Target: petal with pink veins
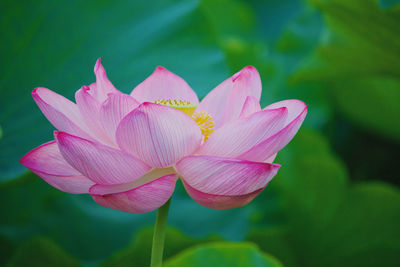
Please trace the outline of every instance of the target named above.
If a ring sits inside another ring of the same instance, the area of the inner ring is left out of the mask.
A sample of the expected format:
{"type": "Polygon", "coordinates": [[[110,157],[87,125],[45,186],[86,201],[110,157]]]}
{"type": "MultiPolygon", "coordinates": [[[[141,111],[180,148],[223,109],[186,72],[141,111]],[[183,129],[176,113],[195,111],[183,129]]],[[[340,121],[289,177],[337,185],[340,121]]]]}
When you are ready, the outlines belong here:
{"type": "Polygon", "coordinates": [[[183,181],[193,188],[206,194],[233,196],[246,195],[265,187],[268,183],[276,174],[281,165],[267,163],[253,162],[237,159],[212,156],[191,155],[184,158],[177,163],[175,168],[183,181]]]}
{"type": "Polygon", "coordinates": [[[95,81],[94,83],[90,84],[89,87],[90,88],[89,93],[92,94],[96,89],[97,91],[97,86],[95,81]]]}
{"type": "Polygon", "coordinates": [[[273,135],[257,145],[253,147],[244,153],[239,156],[239,158],[248,160],[253,161],[262,161],[262,162],[270,160],[270,158],[288,144],[295,135],[299,129],[305,118],[307,113],[307,105],[300,101],[296,100],[285,100],[271,105],[263,110],[269,110],[269,108],[278,108],[284,106],[288,109],[288,118],[286,119],[285,126],[279,131],[273,135]]]}
{"type": "Polygon", "coordinates": [[[78,136],[86,138],[91,138],[88,133],[88,129],[80,113],[77,105],[64,97],[46,88],[40,87],[34,89],[32,93],[33,98],[43,113],[53,126],[59,130],[78,136]]]}
{"type": "Polygon", "coordinates": [[[273,155],[269,157],[264,161],[263,162],[269,163],[273,163],[273,162],[275,159],[277,155],[277,153],[273,154],[273,155]]]}
{"type": "Polygon", "coordinates": [[[159,100],[178,100],[187,101],[191,103],[196,105],[199,103],[198,98],[196,94],[186,82],[180,77],[171,72],[164,68],[159,66],[154,71],[149,77],[137,86],[134,89],[130,95],[141,102],[153,102],[159,100]]]}
{"type": "Polygon", "coordinates": [[[214,209],[228,209],[237,208],[245,205],[252,201],[258,194],[262,192],[264,188],[259,189],[247,194],[241,195],[218,195],[206,193],[197,190],[184,182],[184,186],[187,192],[193,200],[194,199],[197,203],[203,206],[214,209]]]}
{"type": "Polygon", "coordinates": [[[212,116],[216,124],[216,128],[220,127],[223,124],[234,120],[240,116],[247,97],[250,96],[254,97],[256,101],[259,101],[261,96],[261,80],[258,72],[253,66],[247,66],[231,77],[223,82],[211,91],[200,103],[196,111],[199,112],[206,112],[212,116]]]}
{"type": "Polygon", "coordinates": [[[273,103],[263,109],[263,110],[267,110],[280,108],[284,107],[288,109],[288,114],[285,125],[286,126],[289,124],[305,112],[307,111],[307,105],[302,101],[294,99],[289,99],[291,100],[285,100],[273,103]]]}
{"type": "Polygon", "coordinates": [[[101,105],[93,96],[89,94],[90,87],[84,86],[76,92],[75,95],[76,102],[83,119],[90,130],[90,134],[94,137],[99,141],[105,144],[113,145],[113,143],[106,133],[102,126],[100,122],[100,111],[101,105]]]}
{"type": "Polygon", "coordinates": [[[93,181],[98,184],[118,184],[130,182],[140,178],[143,175],[149,171],[152,168],[142,161],[127,153],[102,144],[67,134],[63,132],[55,132],[55,138],[61,153],[67,162],[76,169],[80,171],[84,175],[93,181]]]}
{"type": "Polygon", "coordinates": [[[208,140],[196,151],[196,154],[207,155],[230,157],[235,158],[262,142],[280,130],[283,126],[286,120],[287,114],[287,109],[283,107],[276,109],[259,111],[247,117],[240,118],[232,122],[225,124],[212,133],[208,140]]]}
{"type": "Polygon", "coordinates": [[[141,186],[124,192],[104,195],[98,195],[92,194],[93,199],[100,205],[106,207],[130,213],[140,213],[149,212],[159,208],[167,202],[171,196],[174,190],[177,178],[176,174],[170,174],[162,177],[141,186]]]}
{"type": "Polygon", "coordinates": [[[117,127],[125,115],[126,115],[139,105],[139,102],[132,97],[128,95],[124,94],[110,94],[105,102],[101,105],[100,112],[100,121],[103,127],[110,137],[115,143],[115,136],[117,127]]]}
{"type": "Polygon", "coordinates": [[[75,194],[88,193],[89,188],[94,185],[94,182],[84,176],[66,162],[60,152],[57,144],[55,141],[51,141],[36,148],[27,153],[19,162],[39,176],[52,186],[62,191],[75,194]]]}
{"type": "Polygon", "coordinates": [[[183,157],[194,152],[201,143],[202,137],[200,129],[194,120],[184,113],[173,108],[153,103],[145,102],[124,117],[117,129],[116,136],[117,142],[120,148],[130,153],[143,160],[152,167],[159,168],[167,167],[174,164],[183,157]]]}
{"type": "Polygon", "coordinates": [[[101,58],[99,58],[96,62],[94,69],[94,72],[96,76],[96,86],[93,87],[93,92],[91,92],[93,96],[94,97],[101,103],[106,99],[108,94],[111,93],[120,93],[109,80],[106,74],[106,72],[104,68],[101,63],[101,58]]]}
{"type": "Polygon", "coordinates": [[[153,169],[138,179],[131,182],[122,184],[108,185],[96,184],[91,187],[89,191],[90,194],[100,195],[104,195],[123,192],[128,191],[132,189],[143,185],[153,181],[159,178],[167,175],[176,174],[176,171],[171,166],[167,168],[159,168],[153,169]]]}
{"type": "Polygon", "coordinates": [[[240,117],[246,117],[261,110],[261,107],[259,102],[256,98],[252,96],[248,96],[244,104],[241,112],[240,117]]]}
{"type": "Polygon", "coordinates": [[[82,175],[62,176],[49,174],[34,170],[32,170],[35,174],[39,176],[50,185],[64,192],[75,194],[83,194],[88,193],[89,189],[94,185],[94,182],[82,175]]]}

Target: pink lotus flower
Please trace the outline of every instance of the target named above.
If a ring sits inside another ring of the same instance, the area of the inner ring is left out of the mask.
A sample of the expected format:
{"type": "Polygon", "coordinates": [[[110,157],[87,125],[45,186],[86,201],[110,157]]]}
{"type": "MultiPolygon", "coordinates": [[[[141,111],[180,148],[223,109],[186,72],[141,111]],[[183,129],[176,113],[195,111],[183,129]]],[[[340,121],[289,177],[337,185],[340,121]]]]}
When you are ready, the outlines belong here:
{"type": "Polygon", "coordinates": [[[287,100],[278,102],[261,109],[259,102],[261,94],[261,82],[257,70],[249,65],[216,87],[199,103],[198,97],[185,81],[162,67],[157,67],[153,74],[135,88],[129,96],[117,90],[107,78],[99,59],[95,66],[96,83],[81,88],[75,93],[76,104],[46,88],[33,89],[33,97],[46,118],[59,130],[54,133],[55,139],[32,150],[21,159],[21,163],[38,175],[51,185],[63,191],[76,194],[89,193],[99,205],[132,213],[149,212],[162,206],[172,195],[176,181],[180,177],[189,195],[200,204],[214,209],[225,209],[243,206],[256,197],[276,174],[280,165],[272,163],[277,153],[295,136],[307,113],[307,106],[299,100],[287,100]]]}

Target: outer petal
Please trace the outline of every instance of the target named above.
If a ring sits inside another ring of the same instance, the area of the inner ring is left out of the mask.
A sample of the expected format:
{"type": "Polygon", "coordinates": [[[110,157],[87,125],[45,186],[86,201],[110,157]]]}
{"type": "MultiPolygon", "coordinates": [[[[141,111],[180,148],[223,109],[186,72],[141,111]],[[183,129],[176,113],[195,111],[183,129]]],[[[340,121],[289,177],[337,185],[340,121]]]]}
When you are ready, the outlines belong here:
{"type": "Polygon", "coordinates": [[[27,167],[42,178],[49,184],[62,191],[79,194],[80,193],[88,193],[89,188],[94,184],[92,181],[82,175],[65,161],[61,154],[55,141],[51,141],[40,146],[27,153],[20,161],[20,163],[27,167]]]}
{"type": "Polygon", "coordinates": [[[264,109],[265,110],[272,108],[276,108],[284,106],[288,107],[288,117],[286,121],[283,129],[273,135],[257,145],[253,147],[246,152],[239,156],[239,158],[254,161],[266,161],[289,143],[291,139],[295,136],[306,116],[307,112],[307,106],[302,101],[294,100],[286,100],[271,105],[264,109]]]}
{"type": "Polygon", "coordinates": [[[109,194],[118,193],[130,190],[151,182],[159,178],[167,175],[176,174],[176,171],[171,167],[166,168],[157,168],[152,170],[144,175],[138,179],[128,183],[111,185],[104,185],[98,184],[94,185],[90,188],[89,193],[93,195],[105,195],[109,194]]]}
{"type": "Polygon", "coordinates": [[[252,96],[248,96],[244,104],[241,112],[240,117],[246,117],[261,110],[261,107],[259,102],[256,98],[252,96]]]}
{"type": "Polygon", "coordinates": [[[229,158],[210,156],[196,156],[192,155],[184,158],[176,164],[176,169],[181,178],[190,186],[195,189],[204,193],[219,195],[236,196],[249,194],[257,190],[264,188],[267,184],[276,174],[281,165],[267,163],[253,162],[242,160],[229,158]]]}
{"type": "Polygon", "coordinates": [[[214,119],[217,128],[224,123],[231,121],[239,117],[241,113],[247,97],[252,96],[258,101],[260,100],[261,92],[261,82],[259,74],[255,68],[249,65],[219,85],[208,94],[201,102],[197,110],[199,113],[204,111],[210,114],[214,119]]]}
{"type": "Polygon", "coordinates": [[[110,137],[115,143],[115,135],[117,127],[122,119],[122,118],[139,105],[139,102],[132,97],[128,95],[124,94],[110,94],[106,101],[101,105],[100,112],[100,121],[103,127],[110,137]]]}
{"type": "Polygon", "coordinates": [[[245,205],[252,201],[259,193],[261,193],[264,188],[259,189],[253,192],[248,194],[232,196],[224,195],[218,195],[205,193],[197,190],[184,182],[185,189],[192,198],[199,204],[209,208],[216,209],[230,209],[240,207],[245,205]]]}
{"type": "Polygon", "coordinates": [[[128,191],[120,193],[105,195],[92,195],[93,199],[102,206],[126,212],[135,213],[141,213],[153,211],[166,203],[171,196],[174,190],[177,178],[175,174],[165,176],[146,184],[128,191]]]}
{"type": "Polygon", "coordinates": [[[101,184],[117,184],[130,182],[140,178],[143,175],[148,172],[151,168],[142,161],[127,153],[104,145],[61,132],[55,132],[55,137],[61,153],[67,162],[71,164],[74,168],[78,170],[87,177],[96,183],[101,184]]]}
{"type": "Polygon", "coordinates": [[[87,138],[91,137],[87,134],[88,130],[83,120],[78,108],[76,104],[72,102],[60,95],[46,88],[40,87],[33,90],[32,95],[35,101],[43,113],[50,122],[56,128],[61,131],[64,131],[71,134],[87,138]]]}
{"type": "Polygon", "coordinates": [[[94,182],[82,175],[62,176],[49,174],[34,170],[32,170],[35,174],[39,176],[49,184],[54,187],[64,192],[75,194],[83,194],[88,192],[91,186],[93,186],[94,182]]]}
{"type": "Polygon", "coordinates": [[[307,111],[307,105],[302,101],[294,99],[289,99],[291,100],[285,100],[277,102],[274,103],[264,108],[264,110],[268,110],[280,108],[284,107],[288,109],[288,116],[285,125],[286,126],[296,119],[297,118],[303,113],[307,111]]]}
{"type": "Polygon", "coordinates": [[[264,161],[263,162],[269,163],[273,163],[273,162],[275,159],[277,155],[277,153],[273,154],[273,155],[269,157],[264,161]]]}
{"type": "Polygon", "coordinates": [[[141,83],[132,91],[131,95],[138,100],[142,102],[153,102],[157,100],[179,100],[188,101],[192,103],[197,105],[199,103],[198,98],[196,94],[191,88],[183,79],[162,67],[158,66],[155,70],[148,78],[141,83]]]}
{"type": "Polygon", "coordinates": [[[236,158],[280,130],[286,121],[287,113],[287,109],[283,107],[278,109],[270,110],[264,110],[253,114],[247,117],[241,118],[230,123],[225,124],[214,132],[210,137],[196,152],[195,154],[220,156],[236,158]]]}
{"type": "Polygon", "coordinates": [[[90,130],[91,135],[95,137],[95,138],[103,143],[107,144],[112,145],[113,143],[106,133],[102,126],[100,122],[100,111],[101,105],[89,92],[94,89],[84,85],[81,89],[76,92],[75,97],[77,105],[82,116],[84,121],[90,130]]]}
{"type": "Polygon", "coordinates": [[[118,145],[123,149],[138,157],[153,167],[160,168],[170,166],[174,164],[183,157],[192,153],[200,145],[202,138],[200,130],[195,121],[184,113],[173,108],[161,105],[145,102],[124,117],[117,130],[116,136],[118,145]]]}
{"type": "Polygon", "coordinates": [[[90,91],[89,91],[92,95],[96,89],[97,91],[97,86],[95,81],[94,83],[93,83],[89,85],[90,91]]]}
{"type": "Polygon", "coordinates": [[[109,80],[107,76],[104,68],[101,63],[101,58],[99,58],[96,63],[94,68],[94,72],[96,76],[96,84],[97,85],[92,88],[96,90],[93,90],[92,95],[101,103],[106,99],[108,94],[111,93],[120,93],[113,85],[109,80]]]}

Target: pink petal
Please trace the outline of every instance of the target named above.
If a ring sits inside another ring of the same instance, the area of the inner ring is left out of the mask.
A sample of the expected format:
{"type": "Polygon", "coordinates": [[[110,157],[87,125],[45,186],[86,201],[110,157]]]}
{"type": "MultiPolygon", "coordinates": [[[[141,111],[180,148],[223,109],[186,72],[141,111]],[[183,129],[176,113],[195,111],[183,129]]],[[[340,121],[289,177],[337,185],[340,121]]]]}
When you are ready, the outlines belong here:
{"type": "Polygon", "coordinates": [[[258,194],[262,192],[264,188],[259,189],[251,193],[242,195],[236,195],[232,196],[226,195],[218,195],[205,193],[197,190],[184,182],[185,189],[192,199],[193,198],[199,204],[209,208],[216,209],[228,209],[237,208],[245,205],[252,201],[258,194]]]}
{"type": "Polygon", "coordinates": [[[294,99],[289,99],[291,100],[285,100],[277,102],[274,103],[264,108],[264,110],[275,109],[284,107],[288,109],[288,115],[285,126],[286,126],[301,115],[303,112],[307,110],[307,105],[302,101],[294,99]]]}
{"type": "Polygon", "coordinates": [[[204,156],[192,155],[184,158],[176,164],[176,169],[180,177],[190,186],[197,190],[207,194],[234,196],[248,194],[265,187],[270,180],[276,175],[280,165],[267,163],[253,162],[242,160],[229,158],[210,156],[204,156]]]}
{"type": "Polygon", "coordinates": [[[166,203],[171,196],[174,190],[177,178],[175,174],[171,175],[168,175],[136,188],[120,193],[111,194],[102,196],[100,195],[92,195],[93,199],[102,206],[130,213],[141,213],[153,211],[166,203]]]}
{"type": "Polygon", "coordinates": [[[139,105],[139,102],[132,97],[128,95],[124,94],[110,94],[105,102],[101,105],[100,112],[100,120],[104,129],[112,139],[115,143],[115,135],[117,127],[122,119],[122,118],[139,105]]]}
{"type": "Polygon", "coordinates": [[[36,148],[27,153],[19,162],[45,180],[49,184],[58,189],[65,192],[77,194],[82,193],[88,193],[89,188],[94,184],[92,181],[82,175],[65,161],[61,154],[55,141],[51,141],[36,148]]]}
{"type": "Polygon", "coordinates": [[[159,178],[167,175],[176,174],[176,171],[171,167],[166,168],[157,168],[152,170],[144,175],[138,179],[128,183],[111,185],[103,185],[99,184],[93,185],[90,189],[89,194],[102,195],[117,193],[124,192],[143,185],[153,181],[159,178]]]}
{"type": "Polygon", "coordinates": [[[113,85],[109,80],[107,76],[104,68],[101,63],[101,58],[99,58],[96,63],[94,68],[94,72],[96,76],[96,84],[97,85],[92,88],[96,90],[93,90],[92,95],[101,103],[106,99],[108,94],[111,93],[120,93],[113,85]]]}
{"type": "Polygon", "coordinates": [[[113,143],[103,128],[100,122],[100,111],[101,105],[93,96],[89,94],[90,89],[88,86],[84,86],[76,92],[75,96],[76,102],[83,119],[90,130],[90,134],[95,137],[95,139],[105,144],[113,145],[113,143]]]}
{"type": "Polygon", "coordinates": [[[277,153],[273,154],[273,155],[269,157],[264,161],[262,162],[269,163],[273,163],[273,162],[275,159],[277,155],[277,153]]]}
{"type": "Polygon", "coordinates": [[[216,124],[216,129],[224,123],[231,121],[239,117],[241,113],[247,97],[252,96],[258,101],[260,100],[261,92],[261,80],[258,72],[253,66],[248,66],[243,69],[219,85],[208,94],[201,102],[197,110],[199,112],[206,112],[212,116],[216,124]]]}
{"type": "Polygon", "coordinates": [[[118,145],[123,149],[143,160],[152,167],[159,168],[170,166],[174,164],[183,157],[190,154],[200,145],[202,138],[200,130],[198,126],[193,119],[184,113],[173,108],[161,105],[145,102],[124,117],[117,129],[116,137],[118,145]]]}
{"type": "Polygon", "coordinates": [[[89,92],[90,94],[94,93],[95,90],[97,90],[97,86],[95,81],[94,83],[90,84],[89,87],[90,88],[89,92]]]}
{"type": "Polygon", "coordinates": [[[187,101],[193,104],[199,104],[198,98],[196,94],[191,88],[183,79],[162,67],[157,67],[153,73],[145,80],[141,83],[132,91],[131,96],[140,101],[141,102],[153,102],[157,100],[180,100],[187,101]]]}
{"type": "Polygon", "coordinates": [[[299,129],[306,116],[307,112],[307,106],[303,102],[295,100],[286,100],[288,101],[277,102],[281,104],[275,104],[268,106],[265,110],[272,108],[276,108],[284,105],[280,105],[285,103],[288,110],[288,119],[286,119],[285,125],[283,129],[273,135],[257,145],[253,147],[246,152],[239,156],[239,158],[248,160],[253,161],[263,161],[261,162],[269,161],[271,157],[279,151],[288,144],[295,135],[299,129]]]}
{"type": "Polygon", "coordinates": [[[89,189],[94,185],[94,182],[82,175],[64,176],[53,175],[34,170],[32,170],[35,174],[39,176],[50,185],[64,192],[75,194],[81,194],[88,193],[89,189]]]}
{"type": "Polygon", "coordinates": [[[28,152],[25,156],[21,158],[20,163],[29,169],[55,175],[62,175],[67,176],[72,175],[76,175],[80,174],[79,172],[66,162],[59,151],[57,143],[54,140],[43,144],[28,152]]]}
{"type": "Polygon", "coordinates": [[[61,153],[67,162],[71,164],[74,168],[78,170],[84,175],[96,183],[101,184],[117,184],[130,182],[139,178],[150,170],[151,168],[142,161],[127,153],[102,144],[87,140],[61,132],[55,132],[55,137],[61,153]]]}
{"type": "Polygon", "coordinates": [[[87,133],[88,129],[83,120],[78,108],[76,104],[72,102],[60,95],[46,88],[40,87],[33,90],[32,95],[35,101],[41,110],[42,112],[54,127],[61,131],[64,131],[71,134],[87,138],[91,138],[87,133]]]}
{"type": "Polygon", "coordinates": [[[248,96],[244,104],[241,112],[240,117],[246,117],[261,110],[261,107],[259,102],[256,98],[252,96],[248,96]]]}
{"type": "Polygon", "coordinates": [[[236,158],[261,142],[273,135],[280,130],[286,121],[287,113],[287,109],[283,107],[278,109],[270,110],[263,110],[246,117],[238,119],[230,123],[225,124],[214,132],[209,138],[196,152],[195,154],[220,156],[236,158]]]}

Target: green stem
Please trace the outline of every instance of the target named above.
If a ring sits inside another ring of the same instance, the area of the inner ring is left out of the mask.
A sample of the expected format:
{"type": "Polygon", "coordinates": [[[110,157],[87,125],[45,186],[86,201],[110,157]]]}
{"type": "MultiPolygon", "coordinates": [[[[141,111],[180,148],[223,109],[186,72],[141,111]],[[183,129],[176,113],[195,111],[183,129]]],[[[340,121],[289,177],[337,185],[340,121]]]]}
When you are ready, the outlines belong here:
{"type": "Polygon", "coordinates": [[[161,267],[162,265],[163,254],[165,235],[166,224],[167,220],[170,203],[171,199],[169,199],[165,204],[158,209],[155,225],[154,230],[152,247],[151,260],[151,267],[161,267]]]}

